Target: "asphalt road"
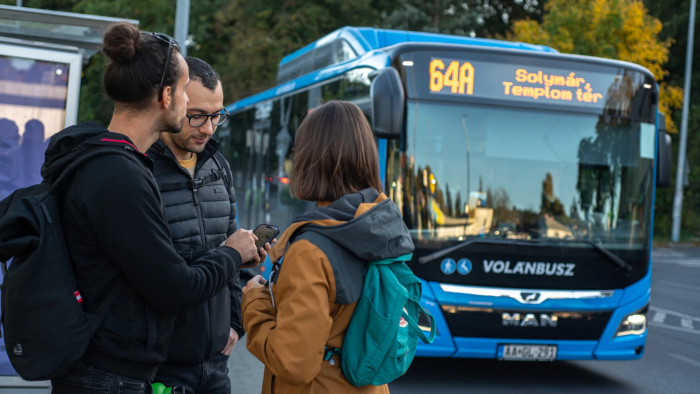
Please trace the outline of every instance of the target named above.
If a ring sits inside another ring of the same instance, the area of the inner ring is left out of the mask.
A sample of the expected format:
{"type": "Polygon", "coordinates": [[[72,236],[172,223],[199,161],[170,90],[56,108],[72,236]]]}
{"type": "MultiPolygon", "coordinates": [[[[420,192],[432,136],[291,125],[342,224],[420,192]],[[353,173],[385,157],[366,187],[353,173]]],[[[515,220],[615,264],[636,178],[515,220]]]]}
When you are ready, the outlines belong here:
{"type": "MultiPolygon", "coordinates": [[[[391,393],[519,393],[642,393],[700,393],[700,248],[688,247],[654,248],[652,279],[652,299],[649,315],[649,333],[644,357],[637,361],[587,361],[539,363],[533,362],[501,362],[494,360],[478,360],[421,358],[415,360],[407,374],[390,385],[391,393]]],[[[263,366],[245,348],[243,342],[235,348],[229,364],[233,393],[260,393],[263,366]]]]}

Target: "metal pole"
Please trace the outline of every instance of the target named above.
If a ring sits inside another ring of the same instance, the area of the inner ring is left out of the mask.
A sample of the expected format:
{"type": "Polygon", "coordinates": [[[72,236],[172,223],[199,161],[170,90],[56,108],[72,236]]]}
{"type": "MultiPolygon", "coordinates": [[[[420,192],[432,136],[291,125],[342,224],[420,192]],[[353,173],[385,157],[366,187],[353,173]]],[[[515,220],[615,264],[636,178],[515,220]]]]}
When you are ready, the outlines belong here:
{"type": "Polygon", "coordinates": [[[683,197],[684,175],[686,155],[687,128],[688,116],[690,105],[690,88],[693,51],[694,28],[696,4],[696,0],[691,0],[689,16],[688,37],[686,56],[684,90],[684,96],[681,126],[679,151],[674,199],[673,203],[672,226],[672,242],[678,242],[680,237],[681,217],[681,213],[683,197]]]}
{"type": "Polygon", "coordinates": [[[190,6],[190,0],[177,0],[176,14],[175,27],[175,37],[176,41],[180,44],[180,52],[184,58],[187,56],[187,45],[186,40],[188,33],[188,29],[190,6]]]}
{"type": "Polygon", "coordinates": [[[22,0],[17,0],[16,2],[16,6],[18,7],[22,7],[22,0]]]}

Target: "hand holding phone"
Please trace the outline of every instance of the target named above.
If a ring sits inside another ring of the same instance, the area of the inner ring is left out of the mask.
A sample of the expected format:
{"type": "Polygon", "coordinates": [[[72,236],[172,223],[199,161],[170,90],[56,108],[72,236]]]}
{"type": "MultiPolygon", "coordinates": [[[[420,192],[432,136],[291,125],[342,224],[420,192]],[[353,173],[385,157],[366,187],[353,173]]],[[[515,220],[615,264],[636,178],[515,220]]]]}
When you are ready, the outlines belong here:
{"type": "Polygon", "coordinates": [[[248,263],[253,267],[257,265],[256,260],[256,256],[260,256],[260,252],[253,239],[252,232],[249,230],[239,229],[226,239],[221,246],[227,246],[237,250],[240,255],[242,260],[248,263]]]}
{"type": "MultiPolygon", "coordinates": [[[[267,243],[273,241],[280,231],[278,227],[273,225],[267,224],[259,224],[253,232],[257,238],[255,245],[259,256],[262,257],[260,254],[260,249],[267,243]]],[[[243,265],[245,269],[254,262],[254,260],[245,262],[243,265]]]]}
{"type": "Polygon", "coordinates": [[[255,243],[258,251],[262,247],[267,243],[272,241],[280,232],[279,227],[273,225],[267,224],[259,224],[253,232],[258,238],[255,243]]]}

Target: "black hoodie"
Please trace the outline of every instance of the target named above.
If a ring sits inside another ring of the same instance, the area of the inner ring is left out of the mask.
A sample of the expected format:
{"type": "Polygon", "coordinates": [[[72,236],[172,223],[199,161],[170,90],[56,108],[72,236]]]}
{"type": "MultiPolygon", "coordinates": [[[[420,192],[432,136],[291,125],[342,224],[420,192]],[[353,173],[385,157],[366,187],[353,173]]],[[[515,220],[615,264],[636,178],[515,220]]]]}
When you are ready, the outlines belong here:
{"type": "Polygon", "coordinates": [[[124,280],[127,284],[94,336],[82,361],[101,369],[141,380],[151,380],[159,364],[165,360],[175,314],[182,313],[218,293],[226,286],[242,262],[237,250],[227,247],[216,248],[189,266],[173,247],[161,204],[161,197],[151,171],[152,161],[137,149],[126,135],[110,132],[96,124],[87,123],[68,128],[51,137],[41,174],[47,179],[55,179],[70,161],[87,149],[97,146],[113,146],[114,150],[92,160],[78,170],[59,193],[62,203],[61,216],[66,243],[73,261],[78,286],[86,310],[91,313],[111,287],[124,280]]]}

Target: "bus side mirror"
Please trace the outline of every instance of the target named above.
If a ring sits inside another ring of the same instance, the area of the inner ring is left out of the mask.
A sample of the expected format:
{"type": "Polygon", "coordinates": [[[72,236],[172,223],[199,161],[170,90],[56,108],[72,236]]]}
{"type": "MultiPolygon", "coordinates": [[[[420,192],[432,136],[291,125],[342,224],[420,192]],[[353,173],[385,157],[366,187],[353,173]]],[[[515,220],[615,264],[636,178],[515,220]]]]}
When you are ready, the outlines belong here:
{"type": "Polygon", "coordinates": [[[665,123],[665,115],[660,112],[659,116],[657,156],[657,166],[656,185],[660,188],[670,187],[672,178],[672,161],[671,138],[666,132],[665,123]]]}
{"type": "Polygon", "coordinates": [[[377,137],[382,138],[399,138],[402,134],[404,118],[404,91],[402,85],[401,79],[396,69],[390,67],[372,72],[369,76],[372,80],[370,91],[372,103],[371,112],[372,128],[377,137]]]}

